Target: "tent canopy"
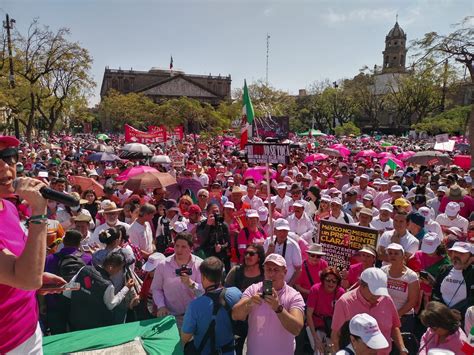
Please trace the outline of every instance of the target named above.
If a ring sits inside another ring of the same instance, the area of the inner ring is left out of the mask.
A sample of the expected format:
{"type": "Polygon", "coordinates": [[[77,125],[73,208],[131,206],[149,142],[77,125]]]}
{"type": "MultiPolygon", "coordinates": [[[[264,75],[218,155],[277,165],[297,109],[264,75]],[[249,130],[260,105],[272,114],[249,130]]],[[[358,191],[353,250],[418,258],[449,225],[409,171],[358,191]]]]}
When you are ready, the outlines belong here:
{"type": "Polygon", "coordinates": [[[300,136],[327,136],[327,135],[319,130],[314,129],[310,129],[310,130],[297,134],[300,136]]]}

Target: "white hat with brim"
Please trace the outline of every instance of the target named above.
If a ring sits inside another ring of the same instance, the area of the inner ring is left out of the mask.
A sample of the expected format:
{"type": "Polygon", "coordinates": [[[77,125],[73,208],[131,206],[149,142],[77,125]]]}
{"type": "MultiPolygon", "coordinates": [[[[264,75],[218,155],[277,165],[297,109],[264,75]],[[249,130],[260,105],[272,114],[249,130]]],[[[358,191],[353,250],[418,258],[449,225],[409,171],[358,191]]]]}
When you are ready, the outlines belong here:
{"type": "Polygon", "coordinates": [[[473,249],[472,245],[470,243],[464,242],[455,242],[451,248],[450,247],[449,251],[454,251],[462,253],[472,253],[473,249]]]}
{"type": "Polygon", "coordinates": [[[434,253],[437,249],[440,244],[441,244],[441,240],[437,234],[435,233],[428,233],[423,237],[422,241],[421,248],[420,248],[423,253],[430,254],[434,253]]]}
{"type": "Polygon", "coordinates": [[[248,209],[246,212],[246,217],[249,218],[259,218],[259,215],[257,211],[253,209],[248,209]]]}
{"type": "Polygon", "coordinates": [[[274,253],[268,255],[265,260],[264,263],[265,264],[269,262],[276,264],[278,266],[282,266],[286,267],[287,266],[285,258],[279,254],[274,253]]]}
{"type": "Polygon", "coordinates": [[[146,261],[142,267],[142,270],[146,272],[150,272],[156,269],[156,268],[160,262],[166,258],[162,253],[155,252],[149,256],[147,261],[146,261]]]}
{"type": "Polygon", "coordinates": [[[387,340],[381,332],[377,322],[373,317],[365,313],[355,315],[350,321],[349,326],[350,333],[361,338],[365,345],[366,345],[371,349],[378,350],[387,348],[389,345],[387,340]]]}
{"type": "Polygon", "coordinates": [[[375,267],[371,267],[364,270],[360,277],[361,280],[368,284],[368,288],[373,295],[380,296],[389,296],[387,288],[387,275],[380,269],[375,267]]]}
{"type": "Polygon", "coordinates": [[[290,229],[289,222],[286,220],[282,218],[280,218],[275,221],[275,229],[278,230],[285,230],[289,231],[290,229]]]}

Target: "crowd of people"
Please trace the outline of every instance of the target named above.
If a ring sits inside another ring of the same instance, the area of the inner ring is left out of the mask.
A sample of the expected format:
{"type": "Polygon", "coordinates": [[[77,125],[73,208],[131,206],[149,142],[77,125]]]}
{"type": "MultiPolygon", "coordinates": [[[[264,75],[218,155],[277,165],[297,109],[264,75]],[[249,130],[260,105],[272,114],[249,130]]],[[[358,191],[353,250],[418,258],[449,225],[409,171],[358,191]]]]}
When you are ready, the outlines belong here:
{"type": "MultiPolygon", "coordinates": [[[[155,163],[147,157],[102,162],[88,159],[99,144],[118,150],[123,141],[119,136],[91,146],[92,137],[56,137],[31,144],[0,135],[0,294],[0,353],[39,354],[42,336],[174,315],[186,354],[394,354],[426,354],[473,353],[474,293],[473,251],[474,247],[474,170],[452,165],[410,164],[389,170],[376,156],[364,156],[356,153],[370,148],[377,154],[387,152],[373,137],[319,140],[316,148],[312,139],[294,144],[287,164],[275,164],[267,176],[264,168],[248,162],[238,150],[221,145],[222,140],[185,140],[174,146],[152,145],[154,155],[181,156],[182,162],[155,163]],[[348,268],[328,264],[326,247],[319,239],[320,223],[325,220],[343,225],[355,225],[376,230],[379,236],[376,245],[365,245],[352,257],[348,268]],[[124,174],[135,167],[148,166],[173,177],[182,188],[167,186],[129,189],[124,174]],[[80,202],[76,208],[42,198],[38,191],[44,185],[75,197],[80,202]],[[307,157],[336,142],[352,153],[327,155],[310,162],[307,157]],[[94,180],[86,189],[79,180],[94,180]]],[[[409,150],[425,150],[430,142],[402,139],[392,150],[395,156],[409,150]]]]}

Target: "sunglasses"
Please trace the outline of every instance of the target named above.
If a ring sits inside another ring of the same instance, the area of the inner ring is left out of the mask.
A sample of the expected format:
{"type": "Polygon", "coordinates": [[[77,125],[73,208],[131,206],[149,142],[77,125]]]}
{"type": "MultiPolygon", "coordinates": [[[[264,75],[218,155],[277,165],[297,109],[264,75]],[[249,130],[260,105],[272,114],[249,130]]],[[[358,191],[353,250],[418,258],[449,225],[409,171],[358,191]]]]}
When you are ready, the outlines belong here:
{"type": "Polygon", "coordinates": [[[0,150],[0,159],[4,161],[7,164],[11,166],[16,164],[18,161],[18,149],[16,148],[6,148],[8,149],[0,150]]]}
{"type": "Polygon", "coordinates": [[[307,252],[308,256],[308,257],[313,258],[320,258],[321,256],[316,254],[308,253],[307,252]]]}
{"type": "Polygon", "coordinates": [[[246,251],[245,254],[245,256],[253,256],[257,255],[257,252],[251,251],[246,251]]]}
{"type": "Polygon", "coordinates": [[[325,281],[329,283],[332,283],[337,284],[338,281],[336,279],[332,279],[326,278],[325,281]]]}

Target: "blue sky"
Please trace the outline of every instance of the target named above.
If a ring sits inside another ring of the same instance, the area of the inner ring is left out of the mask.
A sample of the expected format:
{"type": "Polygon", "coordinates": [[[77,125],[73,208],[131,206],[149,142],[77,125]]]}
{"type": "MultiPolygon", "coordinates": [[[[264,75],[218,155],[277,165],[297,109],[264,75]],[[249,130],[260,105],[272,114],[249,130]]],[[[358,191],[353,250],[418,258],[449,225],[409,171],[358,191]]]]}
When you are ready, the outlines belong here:
{"type": "Polygon", "coordinates": [[[277,1],[249,0],[177,0],[171,1],[143,0],[1,0],[0,15],[4,18],[6,13],[16,20],[17,28],[24,32],[34,17],[55,31],[60,27],[68,27],[72,30],[70,39],[76,41],[89,50],[94,60],[92,73],[97,85],[95,96],[90,99],[91,103],[98,103],[100,86],[105,66],[125,69],[148,70],[152,67],[168,67],[172,54],[175,68],[194,74],[232,75],[232,88],[242,87],[244,78],[249,82],[265,78],[266,48],[266,34],[270,33],[269,81],[272,86],[296,94],[300,88],[307,88],[312,82],[327,79],[331,80],[352,77],[365,65],[381,64],[385,36],[393,25],[398,12],[400,24],[411,40],[431,31],[446,33],[452,29],[451,25],[460,21],[467,15],[474,15],[474,0],[401,0],[397,1],[379,0],[281,0],[277,1]]]}

